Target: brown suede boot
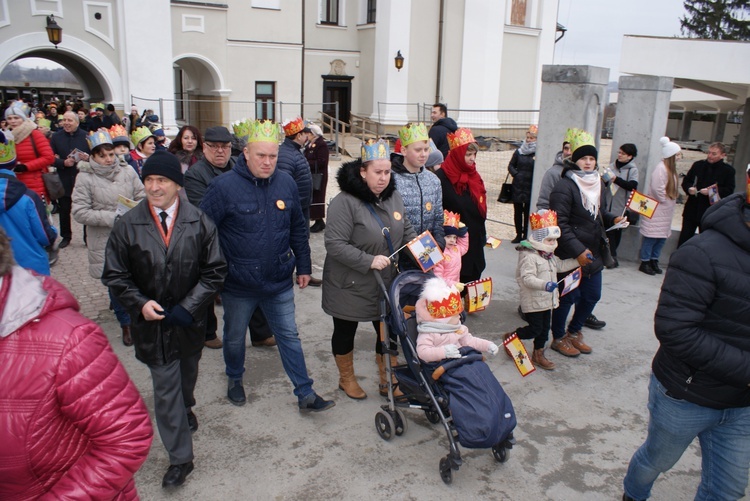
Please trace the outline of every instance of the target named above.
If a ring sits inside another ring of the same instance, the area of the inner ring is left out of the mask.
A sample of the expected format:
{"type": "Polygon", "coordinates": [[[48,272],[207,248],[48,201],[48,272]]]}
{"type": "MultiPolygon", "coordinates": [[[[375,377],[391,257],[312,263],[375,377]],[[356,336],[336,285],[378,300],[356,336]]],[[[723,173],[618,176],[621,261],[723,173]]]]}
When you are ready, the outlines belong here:
{"type": "Polygon", "coordinates": [[[122,333],[122,341],[124,345],[129,347],[134,345],[132,344],[134,344],[129,326],[126,325],[121,327],[122,333]]]}
{"type": "MultiPolygon", "coordinates": [[[[388,387],[386,369],[384,358],[384,355],[376,354],[376,360],[379,371],[379,392],[381,396],[388,397],[388,387]]],[[[394,386],[393,391],[394,398],[395,397],[403,396],[403,394],[396,385],[397,383],[395,376],[391,378],[394,386]]],[[[391,366],[394,367],[399,364],[397,357],[392,355],[391,358],[391,366]]]]}
{"type": "Polygon", "coordinates": [[[585,354],[589,354],[593,351],[591,347],[584,343],[583,336],[581,332],[572,332],[568,331],[565,337],[569,339],[572,346],[576,348],[581,353],[585,354]]]}
{"type": "Polygon", "coordinates": [[[543,348],[533,350],[531,361],[535,366],[545,370],[554,370],[555,364],[551,361],[547,359],[544,352],[545,351],[543,348]]]}
{"type": "Polygon", "coordinates": [[[339,388],[350,398],[358,400],[365,399],[367,395],[357,382],[354,372],[353,365],[353,351],[343,355],[335,355],[335,359],[339,374],[339,388]]]}

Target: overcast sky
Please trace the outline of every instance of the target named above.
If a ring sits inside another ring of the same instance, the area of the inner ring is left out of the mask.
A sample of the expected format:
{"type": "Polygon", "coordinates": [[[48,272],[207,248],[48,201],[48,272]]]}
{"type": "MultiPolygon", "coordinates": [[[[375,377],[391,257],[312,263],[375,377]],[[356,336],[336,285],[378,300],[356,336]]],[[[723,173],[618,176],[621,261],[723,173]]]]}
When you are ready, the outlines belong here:
{"type": "Polygon", "coordinates": [[[620,56],[623,35],[681,36],[679,19],[684,13],[683,0],[559,0],[558,22],[567,28],[566,34],[555,46],[554,63],[600,66],[610,68],[610,81],[618,80],[620,56]]]}

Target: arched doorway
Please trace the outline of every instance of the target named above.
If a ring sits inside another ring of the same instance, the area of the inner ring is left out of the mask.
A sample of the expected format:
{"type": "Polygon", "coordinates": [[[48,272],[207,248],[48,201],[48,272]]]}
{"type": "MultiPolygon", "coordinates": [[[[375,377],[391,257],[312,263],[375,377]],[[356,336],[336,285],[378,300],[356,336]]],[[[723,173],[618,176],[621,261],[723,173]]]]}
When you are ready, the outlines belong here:
{"type": "Polygon", "coordinates": [[[224,98],[232,91],[224,88],[222,76],[217,66],[207,58],[197,54],[181,54],[174,59],[175,105],[175,116],[179,125],[188,124],[195,126],[202,131],[209,127],[228,124],[232,119],[229,107],[223,105],[224,98]]]}

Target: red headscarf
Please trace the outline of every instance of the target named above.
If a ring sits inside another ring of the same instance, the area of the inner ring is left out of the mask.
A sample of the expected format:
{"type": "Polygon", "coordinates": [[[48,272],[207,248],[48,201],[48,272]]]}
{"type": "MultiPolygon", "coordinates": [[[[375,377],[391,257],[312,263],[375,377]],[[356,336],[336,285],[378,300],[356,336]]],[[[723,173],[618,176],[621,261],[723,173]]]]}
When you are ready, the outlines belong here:
{"type": "Polygon", "coordinates": [[[465,157],[468,147],[468,143],[451,149],[441,168],[444,172],[456,191],[460,196],[468,187],[472,199],[479,210],[482,217],[486,218],[487,211],[486,196],[486,190],[482,179],[476,169],[475,165],[466,164],[465,157]]]}

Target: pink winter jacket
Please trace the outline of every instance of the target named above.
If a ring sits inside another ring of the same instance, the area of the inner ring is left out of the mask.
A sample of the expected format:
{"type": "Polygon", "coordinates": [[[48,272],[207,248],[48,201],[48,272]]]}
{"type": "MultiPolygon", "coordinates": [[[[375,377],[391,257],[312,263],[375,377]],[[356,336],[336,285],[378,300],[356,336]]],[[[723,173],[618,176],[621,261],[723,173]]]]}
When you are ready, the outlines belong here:
{"type": "Polygon", "coordinates": [[[40,277],[17,266],[1,280],[0,287],[0,445],[0,500],[42,500],[134,500],[139,498],[132,477],[148,456],[153,433],[147,409],[136,388],[111,348],[105,335],[96,324],[79,314],[77,301],[61,284],[49,277],[40,277]]]}
{"type": "MultiPolygon", "coordinates": [[[[656,199],[659,203],[651,219],[640,217],[640,232],[642,236],[653,238],[666,238],[670,237],[673,214],[675,209],[676,201],[671,199],[667,196],[666,189],[668,178],[667,168],[661,161],[651,174],[648,196],[656,199]]],[[[675,182],[677,186],[677,180],[675,182]]]]}
{"type": "MultiPolygon", "coordinates": [[[[417,354],[420,359],[426,362],[436,362],[445,359],[445,346],[451,344],[458,346],[456,347],[468,346],[483,352],[488,350],[490,345],[490,341],[475,337],[470,334],[467,327],[458,323],[454,332],[446,333],[430,333],[420,332],[417,339],[417,354]]],[[[427,311],[426,300],[421,299],[416,302],[416,311],[418,324],[424,321],[434,321],[427,311]]]]}
{"type": "Polygon", "coordinates": [[[467,253],[469,246],[469,238],[467,234],[457,239],[456,246],[449,248],[448,247],[443,251],[444,259],[437,263],[433,269],[435,275],[444,279],[449,286],[453,286],[460,281],[460,274],[462,261],[461,257],[467,253]]]}

